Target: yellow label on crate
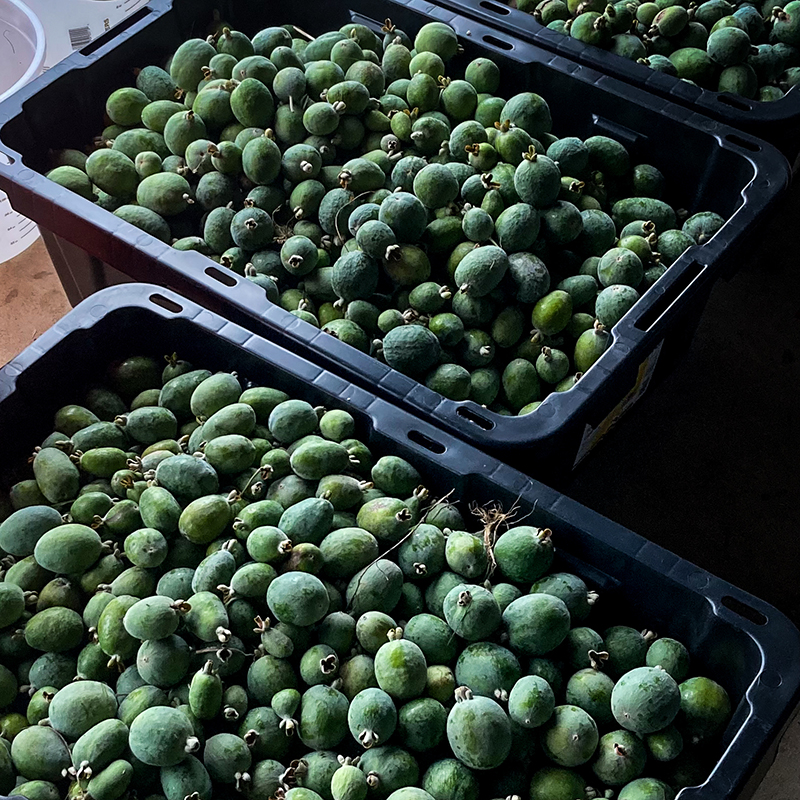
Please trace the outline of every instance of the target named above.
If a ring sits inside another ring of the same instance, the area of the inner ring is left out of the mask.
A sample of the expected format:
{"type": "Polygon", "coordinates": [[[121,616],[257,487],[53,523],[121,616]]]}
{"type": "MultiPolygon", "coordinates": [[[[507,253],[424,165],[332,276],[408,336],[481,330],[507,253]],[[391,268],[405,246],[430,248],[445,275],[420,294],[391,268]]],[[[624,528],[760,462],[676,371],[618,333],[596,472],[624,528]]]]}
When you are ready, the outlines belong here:
{"type": "Polygon", "coordinates": [[[595,427],[587,424],[572,468],[579,464],[616,423],[642,396],[648,388],[664,343],[663,339],[640,365],[636,381],[631,389],[603,421],[595,427]]]}

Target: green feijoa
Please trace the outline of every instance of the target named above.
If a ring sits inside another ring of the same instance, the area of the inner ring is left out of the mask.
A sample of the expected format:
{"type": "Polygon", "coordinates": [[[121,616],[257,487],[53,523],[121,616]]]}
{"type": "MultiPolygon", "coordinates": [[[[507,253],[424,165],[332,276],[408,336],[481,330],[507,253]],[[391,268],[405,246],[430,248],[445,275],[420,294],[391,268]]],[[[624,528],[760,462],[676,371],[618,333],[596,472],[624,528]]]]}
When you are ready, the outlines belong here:
{"type": "Polygon", "coordinates": [[[432,524],[422,523],[415,527],[410,536],[403,541],[398,552],[397,560],[406,578],[410,580],[422,580],[438,574],[445,568],[445,537],[441,530],[432,524]]]}
{"type": "Polygon", "coordinates": [[[265,596],[268,586],[277,575],[275,569],[268,564],[256,562],[250,562],[240,567],[234,574],[230,580],[230,587],[236,596],[246,598],[261,598],[265,596]]]}
{"type": "Polygon", "coordinates": [[[520,678],[513,686],[508,697],[508,712],[511,720],[525,728],[536,728],[546,723],[550,718],[554,710],[555,700],[553,691],[549,684],[542,677],[531,675],[520,678]]]}
{"type": "Polygon", "coordinates": [[[647,667],[639,667],[624,674],[615,684],[611,697],[611,709],[616,720],[623,727],[636,733],[644,735],[663,729],[673,721],[682,707],[681,692],[673,678],[663,669],[647,667]]]}
{"type": "Polygon", "coordinates": [[[599,359],[609,346],[611,342],[611,336],[600,322],[595,322],[594,326],[580,335],[576,343],[573,358],[576,369],[580,372],[585,372],[599,359]]]}
{"type": "Polygon", "coordinates": [[[53,426],[55,430],[63,432],[68,437],[73,437],[77,432],[94,424],[100,421],[94,413],[85,407],[76,405],[68,405],[59,409],[56,413],[54,419],[53,426]]]}
{"type": "Polygon", "coordinates": [[[143,598],[153,594],[156,584],[155,572],[134,566],[120,572],[111,582],[111,587],[112,593],[118,596],[127,595],[133,596],[139,598],[143,598]]]}
{"type": "Polygon", "coordinates": [[[196,792],[201,800],[211,800],[212,794],[212,783],[207,771],[201,760],[194,756],[190,755],[179,763],[171,766],[165,766],[160,769],[160,782],[164,797],[168,800],[182,800],[188,794],[196,792]]]}
{"type": "MultiPolygon", "coordinates": [[[[273,483],[268,490],[267,499],[276,501],[286,509],[314,496],[314,486],[313,482],[306,481],[293,474],[290,474],[273,483]]],[[[265,460],[271,464],[276,462],[266,457],[277,451],[273,450],[266,454],[265,460]]],[[[281,456],[280,465],[285,464],[281,456]]],[[[288,467],[288,455],[286,461],[288,467]]]]}
{"type": "Polygon", "coordinates": [[[420,239],[428,222],[426,208],[419,199],[407,192],[394,193],[380,204],[379,220],[391,227],[400,242],[413,243],[420,239]]]}
{"type": "MultiPolygon", "coordinates": [[[[179,519],[179,532],[192,543],[199,544],[208,544],[220,536],[228,527],[232,520],[231,506],[225,498],[219,495],[208,495],[192,501],[184,508],[179,519]]],[[[163,462],[159,467],[169,462],[163,462]]]]}
{"type": "Polygon", "coordinates": [[[309,497],[293,504],[284,511],[278,524],[279,528],[295,543],[309,542],[318,545],[330,531],[334,508],[326,498],[309,497]]]}
{"type": "Polygon", "coordinates": [[[535,152],[527,153],[517,168],[514,177],[514,188],[522,201],[536,208],[548,208],[556,201],[561,188],[561,176],[557,165],[550,159],[535,152]]]}
{"type": "Polygon", "coordinates": [[[417,375],[422,374],[432,367],[437,361],[441,349],[437,336],[422,325],[407,325],[394,328],[385,335],[383,342],[383,354],[387,364],[394,369],[409,375],[417,375]]]}
{"type": "Polygon", "coordinates": [[[350,578],[377,558],[379,550],[377,541],[373,535],[362,528],[346,527],[328,533],[319,545],[324,559],[323,574],[333,578],[350,578]]]}
{"type": "Polygon", "coordinates": [[[589,761],[592,757],[599,741],[599,736],[595,722],[586,712],[576,706],[562,705],[556,707],[550,720],[542,729],[542,746],[547,756],[558,765],[565,767],[576,767],[589,761]]]}
{"type": "Polygon", "coordinates": [[[368,611],[358,617],[356,624],[356,635],[359,644],[368,654],[373,655],[386,643],[397,629],[397,625],[394,619],[388,615],[378,611],[368,611]]]}
{"type": "Polygon", "coordinates": [[[463,763],[472,769],[485,770],[493,769],[503,763],[511,750],[512,742],[511,724],[504,710],[492,699],[479,696],[473,697],[468,690],[459,695],[448,716],[446,729],[448,741],[455,756],[463,763]]]}
{"type": "MultiPolygon", "coordinates": [[[[679,728],[691,742],[703,742],[717,736],[723,731],[731,716],[731,704],[727,692],[721,685],[706,677],[694,677],[681,683],[679,688],[680,700],[680,712],[677,722],[679,728]]],[[[672,678],[663,670],[655,670],[668,677],[671,682],[672,678]]],[[[630,729],[631,725],[623,725],[630,729]]]]}
{"type": "MultiPolygon", "coordinates": [[[[35,689],[54,687],[53,692],[57,689],[61,689],[75,679],[77,671],[76,658],[61,653],[45,652],[31,663],[28,673],[28,679],[31,686],[35,689]]],[[[49,699],[47,705],[43,704],[38,708],[36,713],[49,709],[49,699]]],[[[20,673],[21,678],[25,676],[20,673]]]]}
{"type": "Polygon", "coordinates": [[[117,150],[105,149],[96,151],[86,160],[86,172],[93,184],[108,194],[117,197],[129,197],[135,195],[138,177],[134,163],[128,156],[117,150]]]}
{"type": "Polygon", "coordinates": [[[303,694],[300,707],[298,734],[304,745],[313,749],[322,750],[335,748],[346,736],[348,728],[347,724],[348,702],[346,696],[329,686],[319,685],[310,688],[303,694]]]}
{"type": "Polygon", "coordinates": [[[508,693],[521,676],[521,668],[515,656],[505,648],[490,642],[475,642],[464,649],[458,659],[455,670],[456,683],[470,689],[474,694],[499,699],[508,697],[508,693]]]}
{"type": "Polygon", "coordinates": [[[234,529],[239,535],[242,531],[248,534],[260,526],[277,525],[284,510],[278,503],[268,500],[263,500],[248,505],[239,511],[234,522],[234,529]]]}
{"type": "MultiPolygon", "coordinates": [[[[447,623],[456,634],[469,641],[475,641],[488,637],[499,627],[501,619],[499,607],[491,592],[480,586],[459,583],[451,587],[442,601],[442,612],[447,623]]],[[[436,613],[436,606],[426,592],[426,599],[430,612],[436,613]]],[[[453,573],[442,573],[442,575],[449,575],[453,573]]]]}
{"type": "Polygon", "coordinates": [[[669,230],[663,232],[658,238],[656,246],[657,251],[661,254],[661,263],[665,266],[671,266],[687,248],[691,247],[695,242],[690,236],[680,231],[674,230],[669,230]]]}
{"type": "Polygon", "coordinates": [[[456,345],[463,339],[464,333],[464,324],[460,317],[448,312],[435,315],[429,322],[429,329],[436,335],[439,340],[441,345],[445,347],[451,347],[456,345]]]}
{"type": "Polygon", "coordinates": [[[415,643],[422,650],[427,663],[438,664],[446,664],[452,662],[455,658],[457,651],[456,643],[453,639],[452,632],[445,622],[438,616],[422,613],[409,619],[404,630],[404,638],[415,643]]]}
{"type": "Polygon", "coordinates": [[[645,742],[649,755],[658,762],[665,762],[672,761],[680,755],[684,747],[684,743],[683,738],[680,732],[676,727],[671,725],[661,731],[649,735],[645,737],[645,742]]]}
{"type": "Polygon", "coordinates": [[[46,177],[57,184],[83,197],[88,200],[94,200],[95,198],[93,191],[92,181],[87,175],[85,171],[74,166],[64,165],[51,170],[46,173],[46,177]]]}
{"type": "Polygon", "coordinates": [[[363,502],[363,493],[366,487],[364,483],[351,476],[340,474],[328,474],[320,479],[317,489],[317,496],[327,500],[333,505],[335,511],[346,511],[363,502]]]}
{"type": "Polygon", "coordinates": [[[595,307],[595,311],[598,321],[607,329],[613,328],[638,301],[639,295],[635,289],[626,285],[618,284],[606,287],[598,296],[595,307]]]}
{"type": "Polygon", "coordinates": [[[284,532],[277,527],[264,525],[255,528],[251,531],[246,541],[247,552],[256,562],[268,564],[283,561],[292,550],[292,543],[284,532]]]}
{"type": "Polygon", "coordinates": [[[48,713],[51,727],[68,740],[76,740],[97,724],[116,715],[118,706],[114,693],[108,686],[98,681],[82,680],[68,685],[57,691],[50,704],[48,713]]]}
{"type": "Polygon", "coordinates": [[[544,263],[535,255],[528,253],[514,253],[509,256],[509,273],[516,286],[518,301],[525,303],[535,303],[546,294],[550,286],[550,275],[544,263]]]}
{"type": "Polygon", "coordinates": [[[462,222],[462,229],[465,235],[471,242],[482,243],[488,241],[493,235],[495,228],[495,223],[493,219],[487,212],[480,208],[471,207],[464,215],[462,222]]]}
{"type": "Polygon", "coordinates": [[[66,742],[55,730],[49,727],[33,725],[17,734],[10,746],[10,756],[17,773],[29,780],[37,780],[57,782],[62,781],[62,770],[68,769],[71,764],[70,753],[66,742]]]}
{"type": "MultiPolygon", "coordinates": [[[[356,622],[352,616],[342,611],[336,611],[325,617],[319,625],[318,632],[320,643],[329,646],[341,659],[350,652],[355,640],[356,630],[356,622]]],[[[338,675],[339,663],[336,669],[338,675]]]]}
{"type": "Polygon", "coordinates": [[[189,689],[189,705],[193,715],[199,719],[213,719],[219,712],[222,706],[223,689],[220,677],[213,670],[213,665],[211,661],[207,661],[201,669],[193,675],[189,689]]]}
{"type": "Polygon", "coordinates": [[[71,574],[83,572],[93,565],[101,553],[102,542],[96,532],[88,526],[76,524],[67,524],[52,528],[39,538],[34,548],[34,556],[38,564],[44,568],[56,573],[71,574]]]}
{"type": "Polygon", "coordinates": [[[634,288],[640,284],[643,276],[643,269],[642,262],[637,254],[633,250],[622,247],[617,247],[609,250],[602,256],[598,265],[598,280],[603,287],[619,284],[626,285],[634,288]]]}
{"type": "Polygon", "coordinates": [[[75,498],[78,493],[80,476],[77,468],[72,462],[67,454],[61,450],[53,447],[47,447],[37,451],[33,461],[33,470],[36,481],[41,492],[50,503],[59,504],[75,498]]]}
{"type": "Polygon", "coordinates": [[[413,183],[413,191],[422,202],[425,207],[431,209],[436,209],[444,207],[455,200],[459,193],[458,183],[451,171],[441,164],[430,164],[422,169],[415,175],[413,183]]]}
{"type": "Polygon", "coordinates": [[[455,364],[442,364],[426,377],[426,387],[452,400],[458,401],[468,399],[470,388],[470,374],[465,368],[455,364]]]}
{"type": "Polygon", "coordinates": [[[144,151],[136,156],[134,163],[138,176],[142,179],[158,173],[162,171],[162,159],[157,153],[150,151],[144,151]]]}
{"type": "Polygon", "coordinates": [[[592,256],[602,256],[609,248],[613,247],[616,237],[616,231],[614,223],[611,217],[600,209],[587,209],[581,211],[582,225],[581,231],[574,241],[573,247],[583,255],[592,256]]]}
{"type": "Polygon", "coordinates": [[[320,643],[309,648],[300,659],[299,668],[301,678],[308,686],[331,684],[337,677],[339,665],[339,659],[334,649],[328,645],[320,643]]]}
{"type": "Polygon", "coordinates": [[[488,555],[482,538],[463,531],[453,531],[446,537],[445,558],[448,566],[451,570],[468,578],[476,579],[484,575],[488,567],[488,555]]]}
{"type": "Polygon", "coordinates": [[[400,597],[403,581],[402,572],[395,563],[386,559],[382,559],[373,562],[355,574],[348,583],[346,597],[348,609],[356,617],[368,611],[380,611],[388,614],[394,609],[400,597]]]}
{"type": "Polygon", "coordinates": [[[597,752],[591,766],[594,773],[604,784],[611,786],[620,786],[628,783],[639,776],[643,772],[647,759],[647,752],[641,739],[627,731],[621,730],[607,733],[600,739],[597,752]]]}
{"type": "Polygon", "coordinates": [[[288,572],[278,577],[270,583],[267,592],[267,602],[273,614],[279,621],[301,626],[311,625],[323,618],[327,612],[330,601],[327,591],[321,581],[314,576],[303,572],[288,572]]]}
{"type": "Polygon", "coordinates": [[[124,423],[125,430],[136,442],[148,446],[156,442],[167,439],[174,439],[177,434],[177,421],[174,415],[166,408],[154,406],[146,406],[135,409],[125,418],[124,423]]]}
{"type": "Polygon", "coordinates": [[[546,383],[552,385],[557,384],[567,376],[570,366],[569,358],[563,351],[553,348],[543,347],[541,352],[536,361],[535,367],[540,379],[546,383]]]}
{"type": "Polygon", "coordinates": [[[640,632],[627,626],[613,626],[604,631],[603,638],[608,656],[605,665],[605,669],[613,678],[618,679],[624,674],[634,669],[645,665],[646,655],[650,642],[655,639],[655,634],[649,631],[640,632]]]}
{"type": "Polygon", "coordinates": [[[305,401],[297,400],[287,400],[276,405],[270,413],[268,419],[268,426],[270,431],[275,438],[282,442],[290,443],[315,431],[318,426],[318,417],[313,407],[305,401]]]}
{"type": "Polygon", "coordinates": [[[124,205],[115,210],[114,214],[121,219],[159,239],[165,242],[169,242],[171,237],[168,223],[158,214],[154,211],[137,205],[124,205]]]}
{"type": "Polygon", "coordinates": [[[419,696],[424,690],[427,678],[427,666],[422,650],[410,640],[396,639],[381,646],[375,656],[375,676],[381,689],[396,699],[401,700],[409,699],[419,696]]]}
{"type": "Polygon", "coordinates": [[[219,733],[206,740],[203,753],[203,762],[212,780],[217,783],[228,784],[235,784],[239,782],[241,774],[249,770],[252,760],[251,752],[245,740],[237,735],[230,733],[219,733]]]}
{"type": "Polygon", "coordinates": [[[240,434],[230,434],[217,437],[210,441],[204,451],[207,461],[221,474],[233,474],[238,473],[252,465],[255,457],[255,446],[251,440],[240,434]]]}
{"type": "Polygon", "coordinates": [[[427,675],[426,694],[443,703],[451,702],[456,686],[455,677],[450,667],[442,665],[435,665],[428,668],[427,675]]]}
{"type": "Polygon", "coordinates": [[[75,743],[72,753],[73,767],[79,768],[84,762],[88,762],[89,767],[96,773],[103,769],[122,754],[127,745],[128,737],[128,727],[121,719],[111,718],[99,722],[84,733],[75,743]]]}
{"type": "Polygon", "coordinates": [[[183,608],[180,603],[175,603],[171,598],[162,596],[152,596],[140,600],[127,611],[123,619],[123,624],[127,632],[132,636],[140,640],[151,639],[161,639],[171,635],[176,631],[180,621],[180,612],[183,608]]]}
{"type": "MultiPolygon", "coordinates": [[[[441,703],[431,697],[423,697],[411,701],[400,708],[398,715],[398,737],[403,746],[414,752],[426,752],[435,748],[444,737],[447,723],[447,711],[441,703]]],[[[425,793],[420,794],[421,799],[425,793]]]]}
{"type": "Polygon", "coordinates": [[[509,644],[511,649],[528,656],[541,656],[555,649],[566,637],[569,630],[570,618],[566,605],[559,598],[544,594],[524,595],[514,601],[503,611],[503,618],[509,637],[509,644]]]}
{"type": "Polygon", "coordinates": [[[281,152],[277,144],[269,136],[263,135],[249,141],[245,146],[242,152],[242,165],[245,176],[256,185],[267,185],[273,182],[280,172],[281,162],[281,152]]]}
{"type": "Polygon", "coordinates": [[[583,621],[588,615],[594,603],[597,599],[597,593],[589,592],[584,581],[576,575],[568,573],[553,573],[534,582],[529,593],[548,593],[560,598],[567,606],[573,623],[583,621]]]}
{"type": "Polygon", "coordinates": [[[143,641],[137,652],[136,663],[139,674],[149,684],[164,689],[174,686],[182,682],[188,673],[191,656],[189,646],[182,637],[173,634],[160,639],[150,639],[143,641]]]}
{"type": "Polygon", "coordinates": [[[549,570],[553,560],[554,550],[549,529],[539,529],[529,526],[515,526],[507,531],[498,538],[493,551],[495,560],[502,574],[511,581],[519,583],[529,583],[536,580],[549,570]]]}
{"type": "Polygon", "coordinates": [[[177,765],[187,757],[187,753],[194,751],[200,746],[194,735],[192,724],[187,714],[179,709],[168,706],[155,706],[143,710],[133,721],[130,726],[129,745],[132,754],[140,761],[151,766],[168,767],[177,765]]]}
{"type": "Polygon", "coordinates": [[[506,399],[512,409],[519,410],[530,403],[538,400],[541,396],[541,389],[540,382],[536,367],[529,360],[522,358],[511,360],[503,372],[501,380],[506,399]]]}
{"type": "Polygon", "coordinates": [[[255,206],[250,208],[245,208],[235,214],[231,222],[231,235],[234,245],[248,251],[254,251],[262,249],[273,240],[274,228],[271,216],[265,211],[255,206]]]}
{"type": "MultiPolygon", "coordinates": [[[[38,541],[45,533],[62,524],[62,520],[58,511],[50,506],[38,505],[33,505],[15,511],[0,524],[0,547],[4,552],[14,556],[25,557],[33,554],[38,541]]],[[[0,623],[0,627],[5,627],[5,624],[0,623]]],[[[0,620],[4,617],[0,613],[0,620]]]]}
{"type": "Polygon", "coordinates": [[[560,648],[560,655],[567,668],[574,671],[593,666],[600,666],[599,661],[596,657],[596,653],[603,651],[603,640],[597,632],[587,627],[575,627],[570,630],[560,648]]]}
{"type": "Polygon", "coordinates": [[[302,478],[309,480],[319,480],[325,476],[342,472],[349,466],[349,455],[346,449],[336,442],[320,440],[309,442],[292,451],[290,463],[293,471],[302,478]]]}
{"type": "Polygon", "coordinates": [[[36,611],[41,611],[47,608],[58,606],[66,607],[79,612],[82,606],[79,589],[77,584],[64,577],[59,577],[50,581],[39,591],[36,606],[36,611]]]}
{"type": "Polygon", "coordinates": [[[538,236],[540,216],[536,209],[526,203],[517,203],[507,208],[498,216],[495,224],[501,247],[509,254],[528,250],[538,236]]]}
{"type": "Polygon", "coordinates": [[[454,279],[461,292],[474,297],[484,297],[494,290],[499,284],[509,267],[509,258],[501,248],[492,245],[488,245],[471,250],[460,262],[455,270],[454,279]]]}
{"type": "Polygon", "coordinates": [[[134,777],[134,769],[130,762],[123,759],[117,759],[100,772],[95,771],[87,785],[87,792],[91,791],[91,796],[97,800],[116,800],[124,794],[134,777]]]}
{"type": "Polygon", "coordinates": [[[564,329],[571,319],[573,305],[571,295],[562,290],[554,290],[537,301],[532,312],[532,322],[535,328],[544,334],[550,336],[558,334],[564,329]]]}
{"type": "Polygon", "coordinates": [[[256,417],[254,409],[250,405],[243,403],[233,403],[222,408],[210,416],[203,425],[202,434],[202,439],[209,442],[220,436],[234,434],[248,437],[252,435],[256,424],[256,417]]]}
{"type": "Polygon", "coordinates": [[[647,197],[633,197],[619,200],[612,206],[612,218],[619,230],[629,223],[638,220],[645,220],[650,221],[654,224],[656,233],[660,234],[665,231],[675,229],[677,225],[675,213],[671,206],[658,199],[647,197]]]}
{"type": "MultiPolygon", "coordinates": [[[[638,778],[625,785],[621,790],[618,796],[620,800],[650,800],[654,798],[664,798],[667,800],[674,798],[674,791],[670,786],[659,780],[652,778],[638,778]]],[[[697,780],[702,780],[699,774],[697,778],[690,781],[690,783],[697,783],[697,780]]]]}
{"type": "Polygon", "coordinates": [[[142,494],[139,499],[139,510],[142,521],[147,528],[157,530],[164,536],[170,536],[178,530],[181,508],[174,496],[166,488],[159,486],[150,486],[142,494]]]}
{"type": "Polygon", "coordinates": [[[141,181],[136,191],[136,197],[138,204],[164,217],[170,217],[175,216],[186,210],[192,197],[192,190],[185,178],[174,173],[163,172],[148,177],[141,181]]]}
{"type": "Polygon", "coordinates": [[[207,591],[202,591],[194,594],[187,601],[190,607],[189,611],[184,616],[184,625],[190,632],[203,641],[208,642],[217,640],[217,628],[228,626],[228,616],[224,605],[217,595],[207,591]]]}
{"type": "Polygon", "coordinates": [[[678,683],[684,682],[689,672],[689,664],[690,656],[685,646],[675,639],[664,637],[653,642],[648,649],[645,664],[650,667],[661,667],[678,683]]]}
{"type": "Polygon", "coordinates": [[[578,671],[571,676],[567,684],[565,698],[567,703],[581,708],[589,714],[602,727],[614,724],[614,718],[611,709],[611,694],[614,687],[614,682],[608,675],[595,669],[586,668],[578,671]]]}
{"type": "Polygon", "coordinates": [[[715,235],[718,230],[725,224],[725,220],[720,216],[713,212],[701,212],[688,218],[684,223],[682,227],[682,233],[688,235],[698,244],[704,244],[715,235]]]}
{"type": "Polygon", "coordinates": [[[405,502],[394,497],[379,497],[364,503],[357,513],[357,522],[358,526],[368,531],[379,540],[394,543],[404,537],[411,527],[411,515],[405,502]]]}
{"type": "Polygon", "coordinates": [[[270,415],[273,409],[279,404],[289,399],[288,395],[279,390],[265,387],[254,387],[244,390],[238,400],[239,403],[244,403],[252,406],[256,414],[256,420],[258,424],[263,425],[267,424],[270,415]]]}
{"type": "Polygon", "coordinates": [[[25,596],[23,590],[17,585],[10,583],[0,583],[0,627],[4,628],[16,622],[22,615],[25,609],[25,596]]]}
{"type": "Polygon", "coordinates": [[[388,494],[396,496],[409,496],[421,482],[421,477],[419,473],[410,463],[403,459],[395,456],[384,456],[379,459],[372,468],[371,473],[372,480],[375,486],[388,494]]]}
{"type": "Polygon", "coordinates": [[[575,275],[564,279],[555,287],[560,290],[565,291],[572,297],[573,305],[573,309],[584,307],[590,304],[597,294],[598,289],[597,282],[593,276],[589,275],[575,275]]]}
{"type": "Polygon", "coordinates": [[[499,605],[501,612],[514,600],[521,596],[521,591],[516,587],[508,583],[497,583],[492,586],[492,593],[499,605]]]}

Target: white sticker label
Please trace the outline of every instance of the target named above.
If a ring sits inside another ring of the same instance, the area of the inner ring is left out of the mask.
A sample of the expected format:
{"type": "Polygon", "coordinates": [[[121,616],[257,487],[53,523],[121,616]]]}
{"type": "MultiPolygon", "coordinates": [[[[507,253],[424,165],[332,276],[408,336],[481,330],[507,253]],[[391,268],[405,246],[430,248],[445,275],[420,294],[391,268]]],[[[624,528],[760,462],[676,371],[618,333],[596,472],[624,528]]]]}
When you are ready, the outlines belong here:
{"type": "Polygon", "coordinates": [[[636,381],[633,387],[601,423],[594,427],[587,424],[573,465],[573,469],[579,464],[616,423],[642,396],[648,388],[665,341],[663,339],[645,360],[641,363],[636,381]]]}

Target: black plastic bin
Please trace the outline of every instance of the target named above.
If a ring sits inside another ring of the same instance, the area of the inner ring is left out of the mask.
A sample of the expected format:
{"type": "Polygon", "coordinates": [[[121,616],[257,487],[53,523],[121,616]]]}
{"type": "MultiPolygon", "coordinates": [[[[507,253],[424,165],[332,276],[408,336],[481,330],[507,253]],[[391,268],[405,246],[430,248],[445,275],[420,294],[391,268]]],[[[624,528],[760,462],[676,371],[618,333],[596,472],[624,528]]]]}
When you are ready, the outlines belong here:
{"type": "Polygon", "coordinates": [[[771,102],[761,102],[728,92],[718,92],[702,88],[665,74],[596,46],[587,45],[571,37],[549,29],[537,22],[531,14],[519,11],[500,0],[436,0],[437,4],[480,21],[506,33],[534,43],[555,53],[678,103],[763,139],[777,146],[797,169],[800,152],[800,91],[793,88],[781,99],[771,102]]]}
{"type": "Polygon", "coordinates": [[[749,797],[775,755],[780,738],[800,697],[800,632],[774,608],[600,516],[573,501],[314,364],[157,286],[143,284],[108,289],[81,304],[0,371],[0,439],[4,444],[0,473],[0,487],[30,474],[27,458],[33,445],[49,433],[54,412],[65,403],[76,402],[112,361],[139,353],[160,356],[167,350],[208,369],[236,370],[243,380],[278,387],[315,405],[346,409],[356,417],[359,437],[377,454],[396,454],[414,463],[434,497],[452,490],[463,503],[500,503],[508,511],[515,503],[528,523],[553,529],[559,566],[580,574],[602,595],[596,613],[620,623],[625,622],[679,638],[690,648],[699,670],[721,683],[730,694],[735,711],[723,741],[724,753],[703,786],[683,790],[681,799],[728,800],[749,797]]]}
{"type": "Polygon", "coordinates": [[[134,66],[159,61],[187,37],[203,31],[217,4],[212,0],[153,0],[151,6],[130,17],[126,27],[76,54],[0,106],[0,147],[15,163],[0,166],[0,187],[7,191],[15,208],[39,223],[72,303],[105,286],[127,278],[154,282],[173,289],[255,331],[272,330],[292,347],[302,346],[316,362],[370,388],[488,452],[498,454],[530,474],[558,483],[660,374],[664,374],[687,349],[715,279],[735,271],[744,257],[744,248],[788,184],[790,173],[786,160],[769,145],[688,110],[424,1],[354,0],[335,6],[309,2],[230,0],[219,5],[224,17],[248,32],[289,18],[311,33],[334,28],[352,19],[377,25],[386,17],[412,33],[430,19],[444,20],[458,30],[465,48],[460,65],[482,53],[498,61],[508,95],[531,88],[541,92],[552,106],[556,133],[582,136],[605,134],[624,142],[636,160],[656,164],[668,178],[671,202],[692,212],[713,209],[729,221],[706,245],[689,248],[614,330],[614,344],[571,392],[551,395],[535,413],[524,418],[499,416],[471,402],[453,402],[267,302],[261,289],[193,252],[179,252],[42,177],[49,147],[82,146],[98,131],[104,100],[113,89],[131,81],[134,66]]]}

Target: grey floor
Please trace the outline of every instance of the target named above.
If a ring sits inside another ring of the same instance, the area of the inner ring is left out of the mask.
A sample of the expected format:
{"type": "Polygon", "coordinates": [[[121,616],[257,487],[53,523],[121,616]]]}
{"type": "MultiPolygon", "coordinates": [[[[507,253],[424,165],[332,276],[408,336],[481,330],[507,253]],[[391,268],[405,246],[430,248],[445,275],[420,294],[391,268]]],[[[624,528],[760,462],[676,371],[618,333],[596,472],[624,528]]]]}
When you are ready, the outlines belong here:
{"type": "MultiPolygon", "coordinates": [[[[571,497],[781,609],[800,626],[800,491],[800,224],[800,183],[796,186],[758,244],[758,255],[747,261],[733,279],[716,286],[690,350],[674,372],[641,400],[584,462],[564,491],[571,497]]],[[[800,721],[795,720],[785,735],[779,756],[756,796],[759,800],[796,798],[800,790],[800,721]]]]}

